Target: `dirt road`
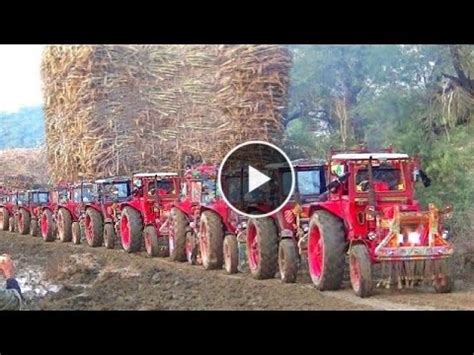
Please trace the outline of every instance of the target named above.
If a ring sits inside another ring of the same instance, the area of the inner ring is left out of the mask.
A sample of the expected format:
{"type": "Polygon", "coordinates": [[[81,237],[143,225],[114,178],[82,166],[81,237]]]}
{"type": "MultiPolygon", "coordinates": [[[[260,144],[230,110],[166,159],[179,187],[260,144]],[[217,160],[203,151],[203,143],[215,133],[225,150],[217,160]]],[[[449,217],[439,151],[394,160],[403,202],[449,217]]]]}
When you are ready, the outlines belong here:
{"type": "Polygon", "coordinates": [[[24,308],[34,310],[183,310],[329,310],[352,310],[375,309],[389,310],[408,309],[418,310],[447,309],[474,309],[474,279],[470,276],[456,280],[456,290],[453,294],[436,295],[431,288],[410,290],[377,290],[373,297],[361,299],[353,295],[347,279],[342,290],[331,292],[318,292],[312,285],[307,274],[303,273],[296,284],[281,284],[278,279],[261,281],[254,280],[246,274],[226,275],[223,270],[205,271],[202,267],[172,262],[167,259],[147,258],[145,253],[130,255],[120,250],[109,250],[68,243],[45,243],[41,239],[4,232],[0,232],[0,253],[8,252],[16,259],[18,276],[27,300],[24,308]]]}

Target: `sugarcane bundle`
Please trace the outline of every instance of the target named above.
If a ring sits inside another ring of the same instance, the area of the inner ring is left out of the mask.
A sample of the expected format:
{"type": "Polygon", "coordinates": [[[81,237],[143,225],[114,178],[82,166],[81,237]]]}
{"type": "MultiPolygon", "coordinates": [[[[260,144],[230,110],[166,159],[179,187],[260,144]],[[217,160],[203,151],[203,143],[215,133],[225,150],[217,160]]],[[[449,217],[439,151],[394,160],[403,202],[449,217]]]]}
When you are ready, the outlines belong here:
{"type": "Polygon", "coordinates": [[[43,88],[45,104],[47,155],[52,181],[72,180],[82,177],[91,178],[99,176],[129,174],[140,171],[174,170],[182,168],[184,160],[191,155],[205,161],[216,162],[222,159],[228,149],[237,143],[249,139],[277,140],[282,131],[281,117],[286,107],[286,95],[290,58],[286,49],[278,46],[156,45],[155,46],[50,46],[44,52],[42,66],[43,88]]]}
{"type": "Polygon", "coordinates": [[[283,46],[273,45],[241,45],[235,46],[227,45],[220,47],[219,59],[218,88],[216,95],[217,104],[227,119],[225,120],[228,125],[224,127],[225,133],[230,133],[231,137],[222,141],[221,149],[225,151],[231,148],[237,143],[249,140],[264,140],[280,145],[284,128],[282,123],[287,107],[289,79],[289,72],[291,65],[291,56],[289,50],[283,46]]]}

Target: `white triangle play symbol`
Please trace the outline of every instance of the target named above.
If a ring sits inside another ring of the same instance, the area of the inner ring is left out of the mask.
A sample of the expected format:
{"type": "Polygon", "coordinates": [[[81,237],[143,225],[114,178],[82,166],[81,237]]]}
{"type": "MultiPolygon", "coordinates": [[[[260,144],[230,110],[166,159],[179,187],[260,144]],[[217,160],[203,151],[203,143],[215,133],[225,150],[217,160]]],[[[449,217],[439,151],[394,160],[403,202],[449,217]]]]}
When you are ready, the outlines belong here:
{"type": "Polygon", "coordinates": [[[249,191],[247,192],[251,192],[262,185],[271,180],[271,178],[270,178],[256,169],[250,165],[249,166],[249,191]]]}

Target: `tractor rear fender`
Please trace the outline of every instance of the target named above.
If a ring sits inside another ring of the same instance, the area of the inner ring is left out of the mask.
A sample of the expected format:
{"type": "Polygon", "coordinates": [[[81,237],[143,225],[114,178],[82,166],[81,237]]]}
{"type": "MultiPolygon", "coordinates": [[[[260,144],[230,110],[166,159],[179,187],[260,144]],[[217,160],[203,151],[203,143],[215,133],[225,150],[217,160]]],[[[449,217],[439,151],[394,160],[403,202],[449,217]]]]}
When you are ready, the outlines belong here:
{"type": "Polygon", "coordinates": [[[205,205],[207,206],[201,206],[201,213],[205,212],[206,211],[211,211],[218,215],[224,225],[225,233],[230,233],[235,234],[236,230],[236,229],[229,221],[228,214],[230,213],[230,209],[228,208],[224,209],[219,206],[205,205]]]}
{"type": "Polygon", "coordinates": [[[137,199],[138,200],[133,200],[125,202],[120,205],[120,210],[122,210],[126,207],[130,207],[133,208],[139,212],[141,211],[141,201],[137,199]]]}
{"type": "Polygon", "coordinates": [[[314,213],[315,211],[320,210],[325,210],[330,213],[339,218],[342,220],[345,220],[344,216],[345,216],[343,207],[342,203],[341,203],[337,201],[330,201],[328,202],[320,203],[314,204],[316,205],[311,206],[309,214],[310,218],[314,213]]]}
{"type": "Polygon", "coordinates": [[[75,215],[73,210],[69,207],[71,206],[63,205],[58,205],[57,208],[58,212],[60,208],[61,209],[64,209],[68,211],[71,215],[73,218],[74,220],[74,215],[75,215]]]}
{"type": "Polygon", "coordinates": [[[346,233],[346,240],[351,240],[353,237],[353,229],[351,225],[351,220],[346,219],[350,217],[349,204],[339,201],[328,201],[330,202],[319,203],[311,206],[309,216],[311,217],[315,211],[320,210],[324,210],[328,212],[343,221],[344,226],[346,233]],[[346,209],[346,211],[343,210],[346,209]]]}
{"type": "Polygon", "coordinates": [[[274,221],[276,228],[277,226],[278,233],[281,239],[289,239],[294,238],[296,233],[295,232],[293,224],[288,222],[285,218],[285,217],[284,213],[286,213],[286,211],[291,211],[287,209],[283,212],[281,210],[274,214],[270,216],[274,221]]]}
{"type": "Polygon", "coordinates": [[[174,203],[170,206],[176,208],[179,210],[189,218],[187,219],[191,219],[193,216],[193,208],[192,202],[188,200],[184,200],[184,201],[178,203],[174,203]]]}
{"type": "Polygon", "coordinates": [[[86,205],[85,207],[85,211],[89,210],[87,209],[92,209],[98,212],[99,215],[103,218],[101,209],[100,208],[100,207],[93,205],[86,205]]]}

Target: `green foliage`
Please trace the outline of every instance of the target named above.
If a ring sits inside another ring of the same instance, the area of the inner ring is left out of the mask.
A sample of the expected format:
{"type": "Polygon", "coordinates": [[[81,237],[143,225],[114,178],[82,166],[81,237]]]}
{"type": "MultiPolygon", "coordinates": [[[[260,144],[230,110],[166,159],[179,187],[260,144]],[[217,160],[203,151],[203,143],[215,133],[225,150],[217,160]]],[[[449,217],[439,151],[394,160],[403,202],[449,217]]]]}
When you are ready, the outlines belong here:
{"type": "Polygon", "coordinates": [[[0,112],[0,149],[24,147],[27,148],[35,147],[43,143],[45,138],[44,118],[42,107],[25,107],[14,113],[0,112]]]}
{"type": "MultiPolygon", "coordinates": [[[[294,57],[294,67],[292,71],[290,94],[290,111],[299,105],[303,107],[298,118],[288,124],[287,133],[292,142],[296,142],[314,157],[325,157],[330,146],[340,146],[339,124],[331,106],[334,98],[343,95],[353,96],[347,107],[351,122],[361,131],[361,135],[370,148],[376,149],[393,144],[397,151],[421,156],[423,167],[432,180],[430,188],[418,187],[417,193],[423,205],[432,202],[441,207],[452,202],[456,211],[452,223],[460,233],[472,233],[473,228],[465,221],[474,218],[472,203],[474,196],[474,97],[458,86],[454,85],[446,78],[458,75],[453,67],[452,54],[448,46],[433,45],[385,46],[292,46],[294,57]]],[[[473,79],[474,75],[474,46],[460,46],[459,52],[462,69],[473,79]]],[[[349,143],[356,143],[356,138],[352,130],[349,143]]]]}

